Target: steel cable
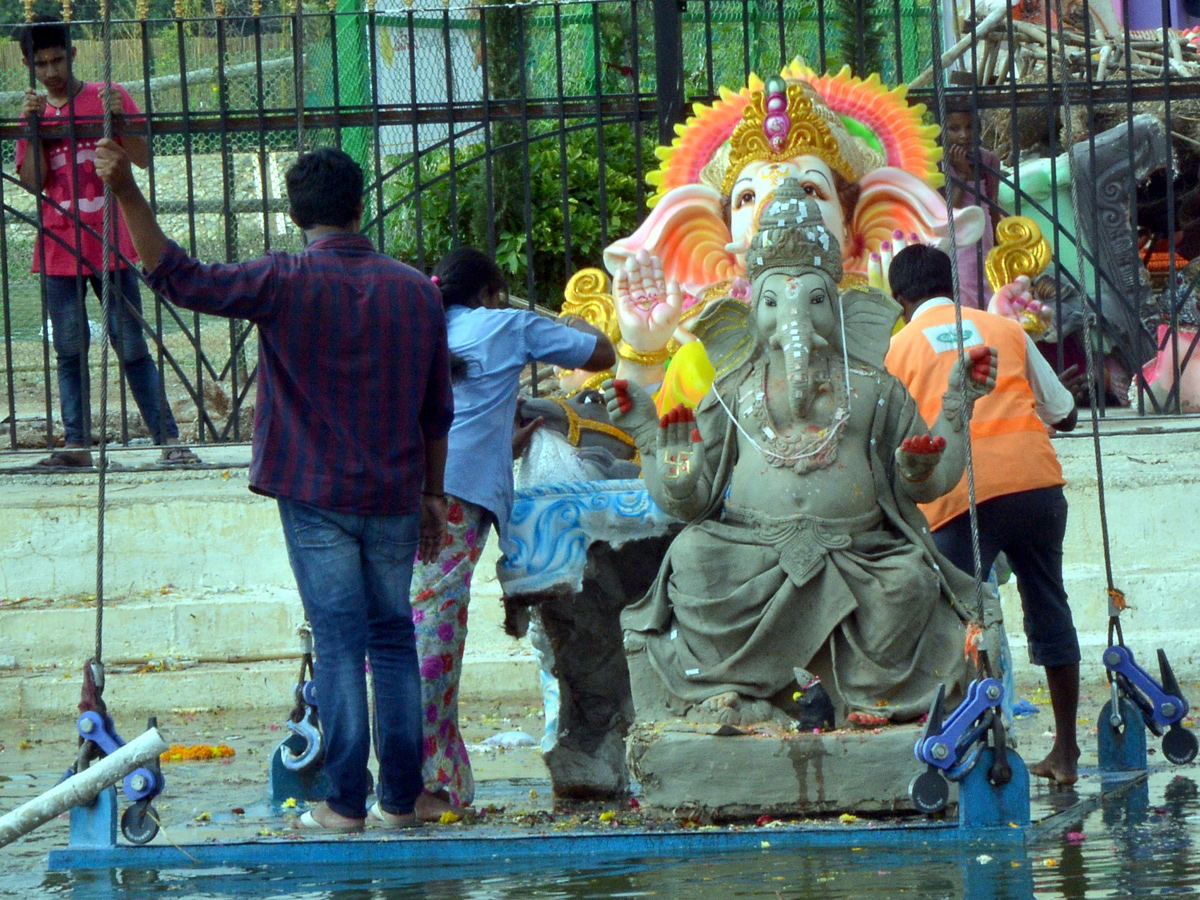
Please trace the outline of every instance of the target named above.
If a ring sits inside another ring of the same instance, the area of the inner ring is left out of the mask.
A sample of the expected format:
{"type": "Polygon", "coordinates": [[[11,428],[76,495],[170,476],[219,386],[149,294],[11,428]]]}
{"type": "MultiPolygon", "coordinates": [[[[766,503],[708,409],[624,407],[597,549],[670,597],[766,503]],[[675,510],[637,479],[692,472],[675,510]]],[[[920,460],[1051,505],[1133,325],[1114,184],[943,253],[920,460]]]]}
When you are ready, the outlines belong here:
{"type": "MultiPolygon", "coordinates": [[[[1107,588],[1109,624],[1108,637],[1110,645],[1115,635],[1118,644],[1124,645],[1116,597],[1123,596],[1115,586],[1112,569],[1110,540],[1107,519],[1098,411],[1099,399],[1096,383],[1096,368],[1093,343],[1094,313],[1085,302],[1083,321],[1085,358],[1088,371],[1087,383],[1092,427],[1092,437],[1097,479],[1097,493],[1107,588]]],[[[1074,145],[1070,92],[1067,80],[1067,65],[1061,0],[1054,0],[1057,21],[1060,76],[1062,80],[1063,114],[1072,212],[1076,226],[1076,243],[1080,242],[1079,230],[1082,226],[1078,196],[1079,186],[1073,151],[1074,145]]],[[[1086,277],[1082,247],[1076,254],[1079,283],[1086,295],[1086,277]]],[[[1127,124],[1132,138],[1132,121],[1127,124]]],[[[1132,73],[1127,70],[1128,77],[1132,78],[1132,73]]]]}
{"type": "MultiPolygon", "coordinates": [[[[98,493],[97,516],[95,662],[102,667],[103,663],[104,566],[107,454],[108,373],[112,292],[115,281],[113,250],[115,226],[114,201],[110,187],[104,183],[101,282],[101,363],[100,426],[98,440],[98,493]]],[[[114,118],[111,106],[114,87],[112,75],[111,0],[102,0],[102,38],[104,94],[103,137],[111,140],[114,132],[114,118]]]]}
{"type": "MultiPolygon", "coordinates": [[[[959,392],[962,404],[961,411],[962,419],[957,429],[965,433],[966,445],[965,471],[968,489],[968,509],[974,568],[973,576],[976,598],[976,614],[979,618],[978,624],[982,630],[984,605],[982,567],[972,448],[970,438],[970,417],[967,399],[967,379],[972,375],[967,362],[964,344],[962,308],[959,296],[960,278],[958,269],[956,227],[954,221],[954,210],[947,208],[948,224],[949,254],[953,287],[958,361],[960,368],[959,392]]],[[[942,49],[941,21],[938,16],[939,4],[933,4],[931,8],[933,19],[931,30],[933,43],[933,86],[940,124],[944,126],[947,116],[942,49]]],[[[979,655],[978,671],[989,678],[993,672],[987,651],[981,648],[979,655]]]]}

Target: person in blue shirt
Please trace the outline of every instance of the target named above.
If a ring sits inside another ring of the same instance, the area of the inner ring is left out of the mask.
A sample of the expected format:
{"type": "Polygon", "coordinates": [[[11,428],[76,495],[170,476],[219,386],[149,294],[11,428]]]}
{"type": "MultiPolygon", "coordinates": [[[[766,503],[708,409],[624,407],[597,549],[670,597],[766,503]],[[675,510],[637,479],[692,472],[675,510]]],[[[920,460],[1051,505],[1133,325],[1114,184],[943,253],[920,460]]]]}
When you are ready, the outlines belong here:
{"type": "Polygon", "coordinates": [[[507,526],[513,504],[513,435],[521,371],[534,360],[565,368],[603,371],[615,364],[615,349],[604,335],[579,317],[556,320],[527,311],[502,308],[507,289],[502,271],[486,254],[471,248],[455,248],[435,267],[433,279],[440,289],[446,314],[455,414],[449,437],[445,486],[449,535],[437,560],[415,566],[411,597],[421,673],[424,732],[423,769],[425,792],[417,802],[417,816],[430,822],[473,801],[474,783],[467,751],[458,727],[458,690],[466,635],[472,573],[492,527],[497,529],[501,550],[508,550],[507,526]]]}

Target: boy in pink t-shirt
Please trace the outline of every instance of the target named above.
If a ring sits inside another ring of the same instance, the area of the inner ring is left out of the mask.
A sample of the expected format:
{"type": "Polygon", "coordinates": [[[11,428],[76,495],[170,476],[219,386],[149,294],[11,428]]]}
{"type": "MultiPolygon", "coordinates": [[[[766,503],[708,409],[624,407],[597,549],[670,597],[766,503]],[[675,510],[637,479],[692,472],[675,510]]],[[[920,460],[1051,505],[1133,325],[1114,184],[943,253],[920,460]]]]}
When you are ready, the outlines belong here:
{"type": "Polygon", "coordinates": [[[981,264],[994,245],[995,224],[1006,214],[998,203],[1000,159],[994,152],[980,143],[975,112],[960,98],[947,98],[946,121],[942,123],[942,140],[945,154],[941,165],[947,181],[944,190],[948,205],[956,210],[976,205],[984,211],[987,220],[980,245],[960,246],[957,253],[960,299],[963,305],[986,311],[993,293],[981,264]]]}
{"type": "MultiPolygon", "coordinates": [[[[71,46],[68,25],[46,16],[37,16],[34,23],[17,32],[25,59],[46,94],[28,88],[22,106],[22,117],[37,119],[37,147],[30,153],[27,140],[17,141],[16,164],[21,181],[32,191],[41,191],[41,234],[34,255],[32,272],[44,272],[47,306],[52,328],[65,437],[64,448],[37,463],[49,467],[91,467],[87,351],[90,337],[85,305],[88,284],[100,298],[102,273],[112,281],[109,326],[111,342],[121,360],[130,390],[155,443],[164,445],[163,459],[172,463],[196,463],[199,458],[178,443],[178,428],[162,390],[159,376],[141,328],[141,300],[135,268],[138,261],[124,222],[114,203],[118,239],[105,274],[103,257],[104,186],[95,169],[95,151],[108,104],[118,129],[138,122],[139,110],[124,87],[81,82],[71,72],[76,49],[71,46]]],[[[149,149],[143,137],[127,133],[118,138],[135,162],[143,168],[149,163],[149,149]]]]}

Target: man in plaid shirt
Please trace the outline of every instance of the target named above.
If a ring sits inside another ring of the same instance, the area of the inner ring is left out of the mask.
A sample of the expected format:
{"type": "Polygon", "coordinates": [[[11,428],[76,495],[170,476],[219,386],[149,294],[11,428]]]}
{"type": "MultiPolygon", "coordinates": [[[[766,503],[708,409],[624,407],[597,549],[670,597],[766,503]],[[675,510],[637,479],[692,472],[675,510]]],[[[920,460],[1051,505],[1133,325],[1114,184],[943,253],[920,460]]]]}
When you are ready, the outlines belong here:
{"type": "Polygon", "coordinates": [[[322,148],[302,155],[286,174],[290,213],[309,243],[299,255],[276,252],[241,264],[201,264],[167,239],[133,177],[128,156],[116,142],[104,140],[97,148],[96,169],[116,197],[151,285],[184,309],[255,322],[259,333],[259,363],[250,487],[278,502],[288,552],[315,641],[317,694],[326,745],[324,769],[332,785],[324,803],[299,818],[299,827],[343,831],[362,829],[366,816],[370,735],[364,659],[369,658],[375,690],[379,799],[369,812],[374,819],[398,826],[415,824],[414,804],[421,790],[420,680],[408,597],[414,556],[432,561],[444,541],[446,510],[443,488],[446,441],[453,415],[445,321],[437,289],[423,274],[378,252],[361,233],[363,178],[360,167],[341,150],[322,148]]]}

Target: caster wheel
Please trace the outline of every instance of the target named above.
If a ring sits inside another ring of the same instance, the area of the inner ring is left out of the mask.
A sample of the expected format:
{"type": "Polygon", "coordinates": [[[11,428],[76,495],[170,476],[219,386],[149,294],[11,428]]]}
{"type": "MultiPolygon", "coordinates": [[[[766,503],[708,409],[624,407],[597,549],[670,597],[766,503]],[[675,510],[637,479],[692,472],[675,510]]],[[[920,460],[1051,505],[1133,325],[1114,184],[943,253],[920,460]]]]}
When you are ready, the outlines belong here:
{"type": "Polygon", "coordinates": [[[949,784],[940,773],[932,770],[928,770],[914,777],[909,787],[910,798],[918,811],[925,814],[933,814],[944,810],[948,804],[950,795],[949,784]]]}
{"type": "Polygon", "coordinates": [[[120,824],[122,833],[127,840],[134,844],[140,845],[145,844],[152,840],[159,831],[157,810],[147,801],[140,801],[128,807],[121,816],[120,824]]]}
{"type": "Polygon", "coordinates": [[[1181,765],[1189,764],[1197,757],[1198,741],[1195,733],[1175,723],[1167,732],[1162,741],[1162,750],[1167,759],[1174,764],[1181,765]]]}

